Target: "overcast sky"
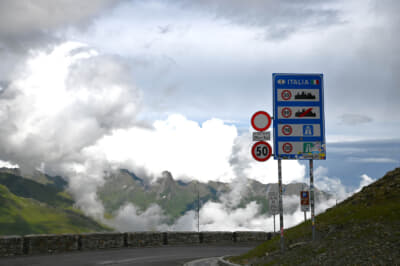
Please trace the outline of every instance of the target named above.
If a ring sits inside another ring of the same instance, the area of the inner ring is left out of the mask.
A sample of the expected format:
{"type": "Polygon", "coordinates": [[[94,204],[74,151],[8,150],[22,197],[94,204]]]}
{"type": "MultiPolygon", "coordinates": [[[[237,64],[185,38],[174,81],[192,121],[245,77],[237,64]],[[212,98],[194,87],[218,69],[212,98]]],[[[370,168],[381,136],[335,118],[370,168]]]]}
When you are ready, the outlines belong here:
{"type": "MultiPolygon", "coordinates": [[[[86,193],[87,198],[81,199],[82,205],[93,199],[96,188],[104,182],[101,176],[104,169],[124,167],[141,174],[156,178],[164,170],[170,170],[175,178],[228,181],[245,176],[265,183],[276,182],[276,162],[257,163],[251,158],[250,117],[255,111],[262,110],[272,113],[272,73],[324,73],[327,161],[314,163],[326,177],[352,189],[358,187],[363,174],[375,179],[399,165],[400,157],[400,42],[400,2],[395,0],[329,0],[325,1],[253,0],[187,1],[137,0],[111,1],[48,0],[24,1],[3,0],[0,4],[0,129],[0,160],[28,169],[41,169],[47,172],[69,176],[72,189],[77,197],[86,193]]],[[[285,161],[283,165],[284,183],[307,179],[307,162],[285,161]]]]}

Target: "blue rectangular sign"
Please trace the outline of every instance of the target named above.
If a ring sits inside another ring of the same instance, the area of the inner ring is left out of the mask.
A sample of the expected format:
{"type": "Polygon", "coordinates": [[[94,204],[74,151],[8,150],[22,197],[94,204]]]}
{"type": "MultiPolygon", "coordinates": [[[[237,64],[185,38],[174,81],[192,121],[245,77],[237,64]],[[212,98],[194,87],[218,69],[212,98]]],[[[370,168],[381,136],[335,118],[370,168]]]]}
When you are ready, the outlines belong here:
{"type": "Polygon", "coordinates": [[[323,78],[323,74],[293,74],[275,73],[272,75],[273,87],[273,115],[274,127],[273,131],[274,139],[274,159],[303,159],[326,160],[325,126],[324,115],[323,78]]]}

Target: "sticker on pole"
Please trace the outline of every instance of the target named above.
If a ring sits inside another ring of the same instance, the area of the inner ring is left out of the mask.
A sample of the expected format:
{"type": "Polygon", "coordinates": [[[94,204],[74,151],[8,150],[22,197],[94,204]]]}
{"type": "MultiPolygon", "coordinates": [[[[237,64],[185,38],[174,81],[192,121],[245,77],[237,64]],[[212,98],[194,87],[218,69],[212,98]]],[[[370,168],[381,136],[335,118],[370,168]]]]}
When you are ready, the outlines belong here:
{"type": "Polygon", "coordinates": [[[269,114],[267,112],[263,111],[259,111],[252,115],[251,122],[253,128],[258,131],[264,131],[268,129],[270,127],[271,123],[271,118],[269,114]]]}
{"type": "Polygon", "coordinates": [[[262,141],[259,141],[254,144],[251,151],[253,156],[255,160],[262,162],[266,161],[271,157],[272,153],[272,149],[270,145],[266,142],[262,141]]]}

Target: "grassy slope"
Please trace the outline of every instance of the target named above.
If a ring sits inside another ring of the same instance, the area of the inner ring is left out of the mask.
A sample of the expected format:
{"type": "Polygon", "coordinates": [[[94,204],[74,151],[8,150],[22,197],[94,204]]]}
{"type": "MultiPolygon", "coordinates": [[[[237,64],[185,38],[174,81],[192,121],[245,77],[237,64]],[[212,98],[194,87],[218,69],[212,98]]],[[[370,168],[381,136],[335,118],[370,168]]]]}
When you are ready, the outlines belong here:
{"type": "Polygon", "coordinates": [[[72,208],[56,208],[32,199],[25,198],[16,196],[7,189],[8,188],[0,184],[0,235],[11,235],[15,234],[20,235],[28,234],[55,233],[74,233],[83,232],[104,231],[108,231],[111,229],[105,227],[85,216],[77,210],[72,208]]]}
{"type": "Polygon", "coordinates": [[[0,173],[0,184],[6,186],[10,192],[18,196],[26,198],[32,198],[52,206],[57,207],[66,207],[70,206],[75,202],[64,192],[63,188],[54,185],[50,183],[43,184],[29,179],[23,178],[17,175],[6,173],[0,173]]]}
{"type": "Polygon", "coordinates": [[[22,235],[27,234],[50,233],[72,233],[102,231],[110,231],[110,229],[87,217],[77,209],[73,208],[73,201],[68,193],[67,193],[59,186],[49,183],[44,184],[38,183],[32,180],[23,178],[12,173],[3,173],[0,173],[0,235],[10,235],[15,234],[22,235]]]}
{"type": "Polygon", "coordinates": [[[400,168],[388,173],[382,178],[333,208],[329,209],[316,217],[317,240],[310,243],[311,233],[311,226],[310,221],[289,229],[285,231],[285,244],[288,248],[284,254],[280,254],[280,235],[275,236],[271,241],[266,242],[242,256],[230,259],[237,263],[252,263],[256,265],[319,265],[324,264],[328,265],[353,264],[400,264],[400,256],[398,252],[400,248],[400,168]],[[300,245],[293,245],[296,243],[303,243],[300,245]]]}

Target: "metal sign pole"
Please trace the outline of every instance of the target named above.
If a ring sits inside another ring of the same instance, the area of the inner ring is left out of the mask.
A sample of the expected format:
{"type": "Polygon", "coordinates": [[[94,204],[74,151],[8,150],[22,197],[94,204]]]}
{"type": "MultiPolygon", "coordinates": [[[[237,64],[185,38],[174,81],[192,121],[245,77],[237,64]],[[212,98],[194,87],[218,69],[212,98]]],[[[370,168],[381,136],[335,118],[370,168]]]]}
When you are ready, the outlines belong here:
{"type": "Polygon", "coordinates": [[[199,182],[197,182],[197,204],[198,202],[197,207],[197,228],[199,233],[200,229],[199,231],[200,228],[200,222],[199,224],[200,216],[199,212],[200,210],[200,203],[199,188],[199,182]]]}
{"type": "Polygon", "coordinates": [[[306,211],[304,211],[304,222],[306,222],[306,211]]]}
{"type": "Polygon", "coordinates": [[[314,207],[315,203],[314,198],[315,200],[314,194],[314,190],[313,166],[313,159],[309,160],[310,181],[310,193],[311,213],[312,231],[312,239],[314,242],[315,238],[315,218],[314,207]]]}
{"type": "Polygon", "coordinates": [[[281,163],[281,159],[278,159],[278,173],[279,191],[279,203],[280,221],[280,239],[281,251],[283,254],[284,250],[284,234],[283,215],[283,210],[282,191],[282,180],[281,163]]]}
{"type": "Polygon", "coordinates": [[[274,233],[276,233],[275,224],[275,214],[273,215],[274,225],[274,233]]]}

